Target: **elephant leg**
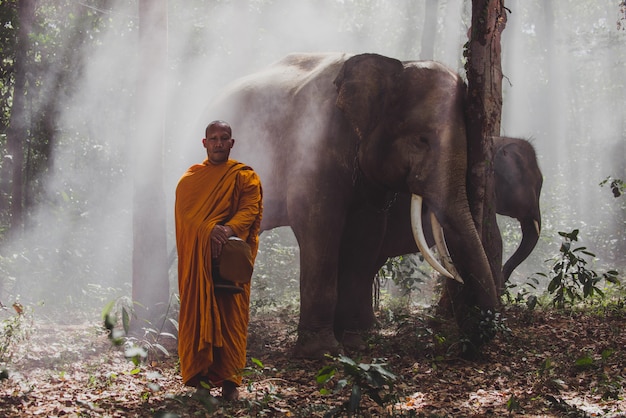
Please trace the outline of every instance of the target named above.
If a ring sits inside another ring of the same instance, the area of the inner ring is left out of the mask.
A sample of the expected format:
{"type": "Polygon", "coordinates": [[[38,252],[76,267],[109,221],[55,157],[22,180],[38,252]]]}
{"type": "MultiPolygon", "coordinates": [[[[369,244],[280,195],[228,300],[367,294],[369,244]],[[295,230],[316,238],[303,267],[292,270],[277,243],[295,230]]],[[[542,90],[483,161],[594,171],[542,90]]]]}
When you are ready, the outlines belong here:
{"type": "Polygon", "coordinates": [[[306,187],[299,188],[300,193],[294,193],[289,197],[288,208],[292,229],[298,241],[300,249],[300,312],[297,341],[294,350],[294,355],[303,358],[320,358],[326,353],[336,354],[340,353],[340,346],[334,334],[333,326],[337,301],[338,271],[341,237],[344,227],[347,208],[346,193],[342,192],[338,182],[333,183],[335,190],[321,181],[306,187]],[[318,196],[329,196],[325,199],[319,199],[318,196]],[[333,190],[332,195],[324,190],[333,190]]]}
{"type": "Polygon", "coordinates": [[[337,296],[337,267],[338,243],[334,244],[329,233],[319,228],[321,230],[306,234],[306,240],[302,240],[302,235],[294,232],[299,242],[300,250],[300,313],[298,331],[298,337],[294,351],[295,357],[308,358],[321,358],[326,352],[334,355],[340,353],[340,347],[333,331],[333,325],[337,296]],[[320,248],[319,242],[326,242],[329,244],[324,248],[320,248]]]}
{"type": "Polygon", "coordinates": [[[339,336],[340,340],[345,348],[359,350],[365,349],[366,345],[363,337],[367,332],[373,328],[376,322],[373,301],[374,297],[373,292],[374,279],[376,274],[388,258],[384,257],[377,260],[376,263],[366,270],[359,270],[358,274],[354,274],[352,278],[353,287],[340,286],[340,300],[338,303],[338,312],[335,323],[335,333],[339,336]]]}
{"type": "Polygon", "coordinates": [[[337,309],[335,317],[335,334],[341,343],[348,349],[364,349],[365,345],[362,336],[365,333],[373,326],[375,319],[372,307],[373,294],[372,289],[372,279],[360,271],[352,271],[340,277],[337,309]]]}
{"type": "Polygon", "coordinates": [[[373,326],[375,319],[372,307],[373,296],[372,287],[372,280],[379,267],[377,262],[386,226],[386,214],[372,209],[365,209],[351,215],[347,223],[343,237],[339,263],[338,301],[335,318],[335,333],[338,339],[348,348],[362,348],[363,343],[360,334],[373,326]]]}

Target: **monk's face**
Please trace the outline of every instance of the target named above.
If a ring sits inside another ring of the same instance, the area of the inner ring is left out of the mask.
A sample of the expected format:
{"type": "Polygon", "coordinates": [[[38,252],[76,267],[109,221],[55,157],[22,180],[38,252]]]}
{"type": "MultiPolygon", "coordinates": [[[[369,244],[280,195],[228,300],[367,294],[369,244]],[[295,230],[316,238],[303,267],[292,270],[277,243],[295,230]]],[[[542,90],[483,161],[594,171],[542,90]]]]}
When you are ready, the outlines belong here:
{"type": "Polygon", "coordinates": [[[204,138],[202,142],[207,151],[208,160],[213,164],[220,164],[228,161],[230,152],[234,144],[234,140],[231,136],[231,131],[228,126],[217,124],[209,127],[206,134],[206,138],[204,138]]]}

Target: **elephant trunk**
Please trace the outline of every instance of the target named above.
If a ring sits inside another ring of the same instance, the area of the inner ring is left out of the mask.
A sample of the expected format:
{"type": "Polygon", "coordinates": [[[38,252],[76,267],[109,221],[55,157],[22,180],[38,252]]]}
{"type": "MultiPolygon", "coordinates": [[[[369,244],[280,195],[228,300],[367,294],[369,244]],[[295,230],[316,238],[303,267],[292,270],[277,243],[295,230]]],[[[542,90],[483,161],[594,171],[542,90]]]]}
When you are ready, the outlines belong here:
{"type": "MultiPolygon", "coordinates": [[[[435,217],[444,227],[446,234],[446,242],[450,252],[455,272],[466,285],[470,286],[476,299],[476,303],[483,309],[496,308],[499,299],[489,261],[477,231],[467,204],[446,205],[447,212],[437,209],[434,212],[435,217]]],[[[411,206],[411,214],[422,211],[417,209],[420,198],[413,198],[411,206]]],[[[418,220],[412,216],[412,224],[415,228],[418,220]]],[[[439,232],[434,231],[435,236],[439,232]]]]}
{"type": "Polygon", "coordinates": [[[525,218],[520,221],[522,232],[522,240],[519,246],[510,258],[505,262],[503,269],[503,281],[508,281],[512,273],[517,266],[528,257],[537,244],[540,233],[540,220],[538,221],[532,218],[525,218]]]}

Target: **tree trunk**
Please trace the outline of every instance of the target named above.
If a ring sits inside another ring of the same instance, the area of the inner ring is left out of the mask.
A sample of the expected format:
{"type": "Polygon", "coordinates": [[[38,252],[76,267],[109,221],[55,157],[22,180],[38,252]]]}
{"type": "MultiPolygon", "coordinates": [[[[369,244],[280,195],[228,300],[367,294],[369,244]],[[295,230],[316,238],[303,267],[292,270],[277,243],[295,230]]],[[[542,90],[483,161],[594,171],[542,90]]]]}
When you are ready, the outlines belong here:
{"type": "MultiPolygon", "coordinates": [[[[493,136],[499,136],[502,101],[502,79],[500,38],[506,23],[504,0],[472,0],[472,26],[469,33],[469,41],[466,51],[467,61],[466,68],[468,83],[467,115],[468,167],[467,189],[472,215],[489,261],[497,290],[502,292],[502,241],[496,221],[495,192],[495,183],[493,162],[493,136]]],[[[493,336],[480,326],[486,313],[481,303],[481,295],[484,291],[476,286],[456,286],[447,283],[439,306],[445,311],[454,312],[460,327],[473,344],[464,355],[471,356],[477,353],[480,346],[493,336]]]]}
{"type": "Polygon", "coordinates": [[[35,11],[35,0],[23,0],[18,3],[18,27],[15,52],[14,70],[15,80],[13,91],[13,101],[9,126],[7,130],[7,148],[12,162],[10,235],[19,235],[23,232],[24,194],[25,187],[24,180],[25,169],[24,164],[26,148],[29,132],[27,117],[26,101],[28,58],[28,52],[30,48],[29,34],[32,29],[35,11]]]}
{"type": "Polygon", "coordinates": [[[480,235],[490,260],[497,288],[501,290],[502,286],[501,264],[502,258],[502,243],[496,221],[495,206],[495,190],[494,171],[492,161],[493,147],[492,136],[499,136],[502,104],[501,34],[505,27],[507,19],[503,0],[472,0],[472,26],[470,30],[469,48],[467,52],[468,60],[466,65],[468,84],[467,120],[469,169],[468,180],[468,193],[473,215],[480,235]]]}
{"type": "MultiPolygon", "coordinates": [[[[132,141],[134,164],[133,247],[133,269],[132,290],[139,326],[147,322],[158,327],[164,319],[169,299],[169,284],[166,241],[166,217],[163,175],[164,124],[166,104],[167,82],[166,72],[167,62],[167,0],[139,0],[139,67],[138,71],[136,113],[137,126],[132,141]]],[[[136,332],[138,327],[132,326],[136,332]]]]}

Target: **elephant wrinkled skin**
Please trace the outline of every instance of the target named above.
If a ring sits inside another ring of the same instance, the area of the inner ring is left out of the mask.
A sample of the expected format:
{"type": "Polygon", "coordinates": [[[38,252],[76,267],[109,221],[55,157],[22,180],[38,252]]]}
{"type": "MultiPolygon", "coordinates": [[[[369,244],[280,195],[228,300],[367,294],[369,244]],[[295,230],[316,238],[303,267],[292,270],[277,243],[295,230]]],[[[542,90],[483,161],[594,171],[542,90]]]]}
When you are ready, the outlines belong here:
{"type": "MultiPolygon", "coordinates": [[[[527,258],[537,244],[541,228],[540,196],[543,180],[543,176],[538,164],[535,150],[529,142],[523,139],[504,137],[494,137],[494,164],[496,213],[519,220],[523,238],[515,251],[502,267],[504,281],[508,280],[513,270],[527,258]]],[[[336,329],[338,333],[347,331],[354,342],[345,341],[349,345],[360,345],[359,332],[371,328],[375,321],[372,303],[372,283],[376,274],[388,258],[419,252],[410,230],[409,208],[411,196],[403,192],[397,198],[394,205],[390,207],[386,227],[386,233],[375,263],[365,265],[359,270],[346,271],[340,278],[340,294],[351,295],[343,299],[346,304],[339,304],[336,311],[336,329]]],[[[427,207],[423,218],[425,232],[431,231],[427,207]]],[[[427,235],[428,245],[434,245],[433,235],[427,235]]],[[[453,238],[450,233],[445,235],[449,238],[453,238]]]]}
{"type": "Polygon", "coordinates": [[[336,306],[352,296],[338,292],[338,278],[347,271],[357,271],[375,261],[385,234],[387,214],[385,210],[399,192],[420,195],[447,232],[456,235],[454,254],[467,254],[461,259],[454,259],[455,267],[468,286],[484,289],[477,302],[484,309],[494,308],[499,300],[487,257],[472,220],[466,193],[467,147],[464,113],[466,87],[458,75],[439,63],[427,61],[404,62],[375,54],[332,54],[292,54],[263,71],[235,81],[206,115],[207,121],[218,118],[229,121],[238,140],[232,156],[251,165],[260,176],[264,187],[263,231],[280,226],[291,226],[300,248],[300,315],[295,355],[303,357],[318,357],[326,352],[338,352],[340,347],[334,331],[336,306]]]}

